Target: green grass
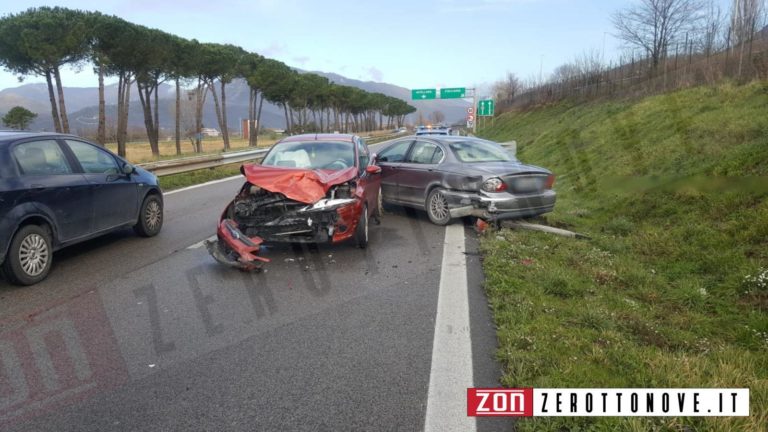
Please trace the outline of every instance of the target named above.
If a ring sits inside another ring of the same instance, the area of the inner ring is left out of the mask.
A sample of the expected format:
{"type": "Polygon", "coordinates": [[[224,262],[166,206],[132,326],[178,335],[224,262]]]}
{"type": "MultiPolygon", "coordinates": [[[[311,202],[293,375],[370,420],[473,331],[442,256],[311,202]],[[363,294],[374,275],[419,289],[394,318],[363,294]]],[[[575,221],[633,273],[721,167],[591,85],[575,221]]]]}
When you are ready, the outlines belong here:
{"type": "Polygon", "coordinates": [[[164,176],[159,178],[160,184],[163,191],[169,191],[182,188],[193,185],[207,182],[233,176],[240,174],[240,168],[241,164],[238,163],[214,168],[198,170],[185,173],[164,176]]]}
{"type": "Polygon", "coordinates": [[[743,86],[725,85],[713,88],[697,88],[641,100],[577,105],[562,104],[522,113],[508,113],[495,120],[495,125],[480,132],[482,136],[500,141],[517,140],[520,160],[547,167],[558,176],[556,210],[544,218],[548,224],[588,234],[592,240],[576,240],[535,232],[510,231],[490,232],[482,239],[487,292],[498,328],[499,357],[503,365],[502,384],[512,387],[743,387],[751,388],[751,416],[747,418],[538,418],[519,421],[519,430],[582,430],[765,431],[768,420],[768,287],[746,277],[754,277],[768,266],[768,82],[743,86]]]}

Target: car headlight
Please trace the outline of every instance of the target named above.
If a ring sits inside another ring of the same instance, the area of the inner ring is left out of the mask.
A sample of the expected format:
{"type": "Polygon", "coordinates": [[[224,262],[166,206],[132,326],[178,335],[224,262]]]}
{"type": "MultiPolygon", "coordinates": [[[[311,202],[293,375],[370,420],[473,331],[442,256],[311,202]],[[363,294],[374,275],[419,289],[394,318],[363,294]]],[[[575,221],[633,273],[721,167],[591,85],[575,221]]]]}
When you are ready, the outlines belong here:
{"type": "Polygon", "coordinates": [[[500,192],[506,190],[507,188],[506,184],[499,178],[490,178],[481,184],[481,189],[486,192],[500,192]]]}

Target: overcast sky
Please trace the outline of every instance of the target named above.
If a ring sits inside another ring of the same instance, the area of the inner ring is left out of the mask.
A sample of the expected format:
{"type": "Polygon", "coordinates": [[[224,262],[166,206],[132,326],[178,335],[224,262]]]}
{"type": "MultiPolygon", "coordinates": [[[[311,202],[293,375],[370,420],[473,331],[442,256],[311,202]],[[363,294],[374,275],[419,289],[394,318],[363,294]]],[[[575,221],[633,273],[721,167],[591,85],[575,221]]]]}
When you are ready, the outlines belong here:
{"type": "MultiPolygon", "coordinates": [[[[185,1],[153,0],[104,0],[98,1],[69,0],[58,4],[72,8],[98,11],[119,16],[129,21],[205,42],[231,43],[302,69],[333,72],[355,79],[387,82],[409,88],[469,86],[492,82],[512,71],[522,78],[537,77],[541,71],[545,77],[553,69],[587,50],[605,51],[606,60],[617,57],[621,47],[611,34],[610,14],[632,0],[367,0],[189,0],[185,1]]],[[[64,86],[96,87],[96,79],[87,66],[82,72],[65,70],[63,77],[64,86]]],[[[17,0],[12,2],[3,1],[0,14],[19,12],[33,6],[54,5],[48,2],[17,0]]],[[[0,74],[0,88],[18,86],[17,77],[3,70],[0,74]]],[[[27,77],[24,82],[38,82],[39,78],[27,77]]],[[[723,5],[729,0],[715,0],[723,5]]]]}

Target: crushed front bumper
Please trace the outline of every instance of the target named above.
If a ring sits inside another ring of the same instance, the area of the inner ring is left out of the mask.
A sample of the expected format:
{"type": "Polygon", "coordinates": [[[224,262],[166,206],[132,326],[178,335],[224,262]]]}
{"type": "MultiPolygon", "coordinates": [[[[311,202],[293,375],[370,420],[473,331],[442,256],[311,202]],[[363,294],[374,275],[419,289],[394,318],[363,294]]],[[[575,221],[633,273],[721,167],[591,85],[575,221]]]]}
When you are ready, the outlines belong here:
{"type": "Polygon", "coordinates": [[[491,194],[456,191],[445,191],[445,195],[448,201],[449,210],[452,218],[458,218],[468,216],[473,216],[490,221],[530,217],[550,212],[554,209],[556,194],[553,190],[547,189],[540,193],[520,195],[516,195],[505,192],[491,194]]]}
{"type": "Polygon", "coordinates": [[[269,258],[264,258],[257,255],[263,240],[258,237],[248,237],[239,230],[237,223],[229,219],[222,219],[219,224],[217,231],[218,240],[214,241],[206,241],[205,245],[208,251],[216,261],[227,266],[249,271],[261,268],[262,264],[266,262],[270,262],[269,258]]]}

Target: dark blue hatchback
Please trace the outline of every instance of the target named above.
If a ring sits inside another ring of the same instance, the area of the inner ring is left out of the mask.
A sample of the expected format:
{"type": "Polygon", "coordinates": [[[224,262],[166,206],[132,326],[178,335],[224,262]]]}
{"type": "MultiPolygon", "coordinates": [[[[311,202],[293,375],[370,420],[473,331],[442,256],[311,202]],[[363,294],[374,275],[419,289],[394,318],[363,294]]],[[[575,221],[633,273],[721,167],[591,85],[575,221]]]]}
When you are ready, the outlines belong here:
{"type": "Polygon", "coordinates": [[[71,135],[45,133],[0,132],[0,259],[2,271],[9,282],[21,285],[31,285],[44,279],[50,271],[54,250],[120,229],[131,227],[141,236],[150,237],[159,233],[163,222],[163,201],[162,192],[154,175],[131,164],[103,148],[71,135]]]}

